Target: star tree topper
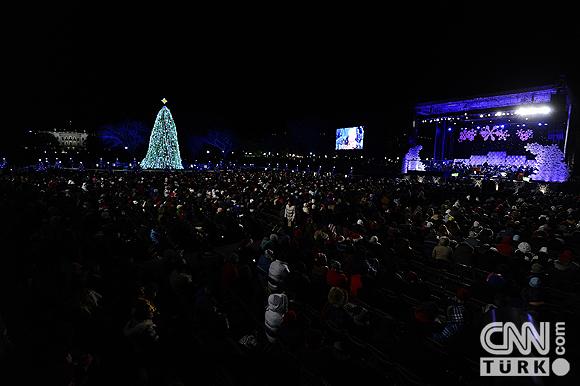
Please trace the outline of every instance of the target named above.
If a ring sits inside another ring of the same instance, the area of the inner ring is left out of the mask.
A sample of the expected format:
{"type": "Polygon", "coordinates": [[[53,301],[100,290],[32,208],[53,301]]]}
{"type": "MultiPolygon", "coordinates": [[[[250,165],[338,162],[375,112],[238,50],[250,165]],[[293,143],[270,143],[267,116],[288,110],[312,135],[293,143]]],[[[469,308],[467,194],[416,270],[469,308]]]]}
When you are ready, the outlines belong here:
{"type": "Polygon", "coordinates": [[[160,101],[162,101],[164,105],[168,102],[167,101],[166,98],[164,98],[160,101]]]}

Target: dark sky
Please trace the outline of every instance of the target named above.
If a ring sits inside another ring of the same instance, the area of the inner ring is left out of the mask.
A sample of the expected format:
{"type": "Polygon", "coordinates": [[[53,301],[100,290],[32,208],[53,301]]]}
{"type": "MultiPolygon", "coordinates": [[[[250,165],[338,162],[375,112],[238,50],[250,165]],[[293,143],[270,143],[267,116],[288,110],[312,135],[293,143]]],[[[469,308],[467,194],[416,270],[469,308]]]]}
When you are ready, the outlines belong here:
{"type": "Polygon", "coordinates": [[[70,118],[75,126],[92,129],[123,118],[137,119],[152,124],[162,96],[168,99],[179,130],[195,132],[209,126],[226,127],[241,133],[264,133],[297,120],[323,126],[370,122],[385,139],[409,127],[412,105],[416,100],[442,99],[540,85],[566,75],[577,91],[579,67],[572,52],[580,46],[579,34],[573,27],[573,11],[544,4],[535,13],[532,2],[508,6],[504,3],[487,2],[472,9],[444,2],[430,2],[425,5],[414,2],[402,7],[388,3],[374,9],[354,9],[350,6],[265,8],[219,4],[214,8],[173,8],[157,3],[153,6],[141,5],[129,9],[96,5],[91,8],[36,8],[33,14],[24,7],[6,15],[15,25],[8,27],[6,43],[10,105],[15,107],[5,130],[61,126],[70,118]]]}

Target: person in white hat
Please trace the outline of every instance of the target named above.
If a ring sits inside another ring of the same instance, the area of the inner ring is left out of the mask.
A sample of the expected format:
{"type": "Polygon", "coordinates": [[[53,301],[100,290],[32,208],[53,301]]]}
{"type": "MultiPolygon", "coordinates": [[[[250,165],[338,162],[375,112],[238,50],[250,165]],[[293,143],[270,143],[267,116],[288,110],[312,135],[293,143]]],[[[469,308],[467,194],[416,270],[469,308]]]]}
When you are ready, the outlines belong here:
{"type": "Polygon", "coordinates": [[[531,261],[534,256],[532,252],[532,248],[530,244],[526,242],[520,242],[517,246],[517,248],[514,253],[514,256],[518,258],[522,259],[526,261],[531,261]]]}
{"type": "Polygon", "coordinates": [[[523,253],[526,254],[530,253],[532,250],[531,246],[529,243],[525,242],[520,242],[517,247],[518,250],[523,253]]]}

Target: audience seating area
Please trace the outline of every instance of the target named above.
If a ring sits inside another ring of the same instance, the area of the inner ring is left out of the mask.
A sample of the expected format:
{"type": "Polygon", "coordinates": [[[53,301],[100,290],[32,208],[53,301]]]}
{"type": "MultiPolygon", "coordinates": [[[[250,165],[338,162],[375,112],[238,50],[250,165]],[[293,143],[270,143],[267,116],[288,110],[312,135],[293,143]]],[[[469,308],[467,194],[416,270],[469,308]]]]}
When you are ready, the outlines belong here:
{"type": "MultiPolygon", "coordinates": [[[[7,173],[0,176],[2,255],[0,309],[0,361],[3,373],[21,380],[20,384],[129,385],[178,385],[195,384],[242,385],[438,384],[485,385],[487,379],[479,377],[480,331],[488,321],[563,321],[577,326],[580,313],[579,287],[580,219],[579,197],[572,186],[554,185],[544,194],[533,184],[516,184],[496,190],[495,184],[474,185],[470,180],[450,182],[392,178],[244,171],[180,173],[60,171],[41,173],[7,173]]],[[[569,355],[573,357],[578,349],[569,344],[569,355]]],[[[578,339],[570,328],[567,340],[578,339]]]]}

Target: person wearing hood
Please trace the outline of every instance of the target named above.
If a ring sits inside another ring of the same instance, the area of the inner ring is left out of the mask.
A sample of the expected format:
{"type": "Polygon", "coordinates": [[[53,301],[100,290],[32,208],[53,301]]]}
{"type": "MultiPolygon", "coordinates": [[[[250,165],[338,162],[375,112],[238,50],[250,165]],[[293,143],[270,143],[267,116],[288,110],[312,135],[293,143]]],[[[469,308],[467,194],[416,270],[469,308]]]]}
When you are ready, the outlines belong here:
{"type": "Polygon", "coordinates": [[[270,264],[268,272],[268,287],[271,292],[278,292],[282,290],[285,284],[285,280],[290,272],[289,267],[287,263],[280,253],[276,255],[276,256],[274,261],[270,264]]]}
{"type": "Polygon", "coordinates": [[[268,304],[265,313],[265,331],[267,339],[270,343],[274,343],[278,341],[279,333],[280,328],[283,326],[285,317],[288,312],[288,297],[284,294],[271,294],[268,298],[268,304]]]}

